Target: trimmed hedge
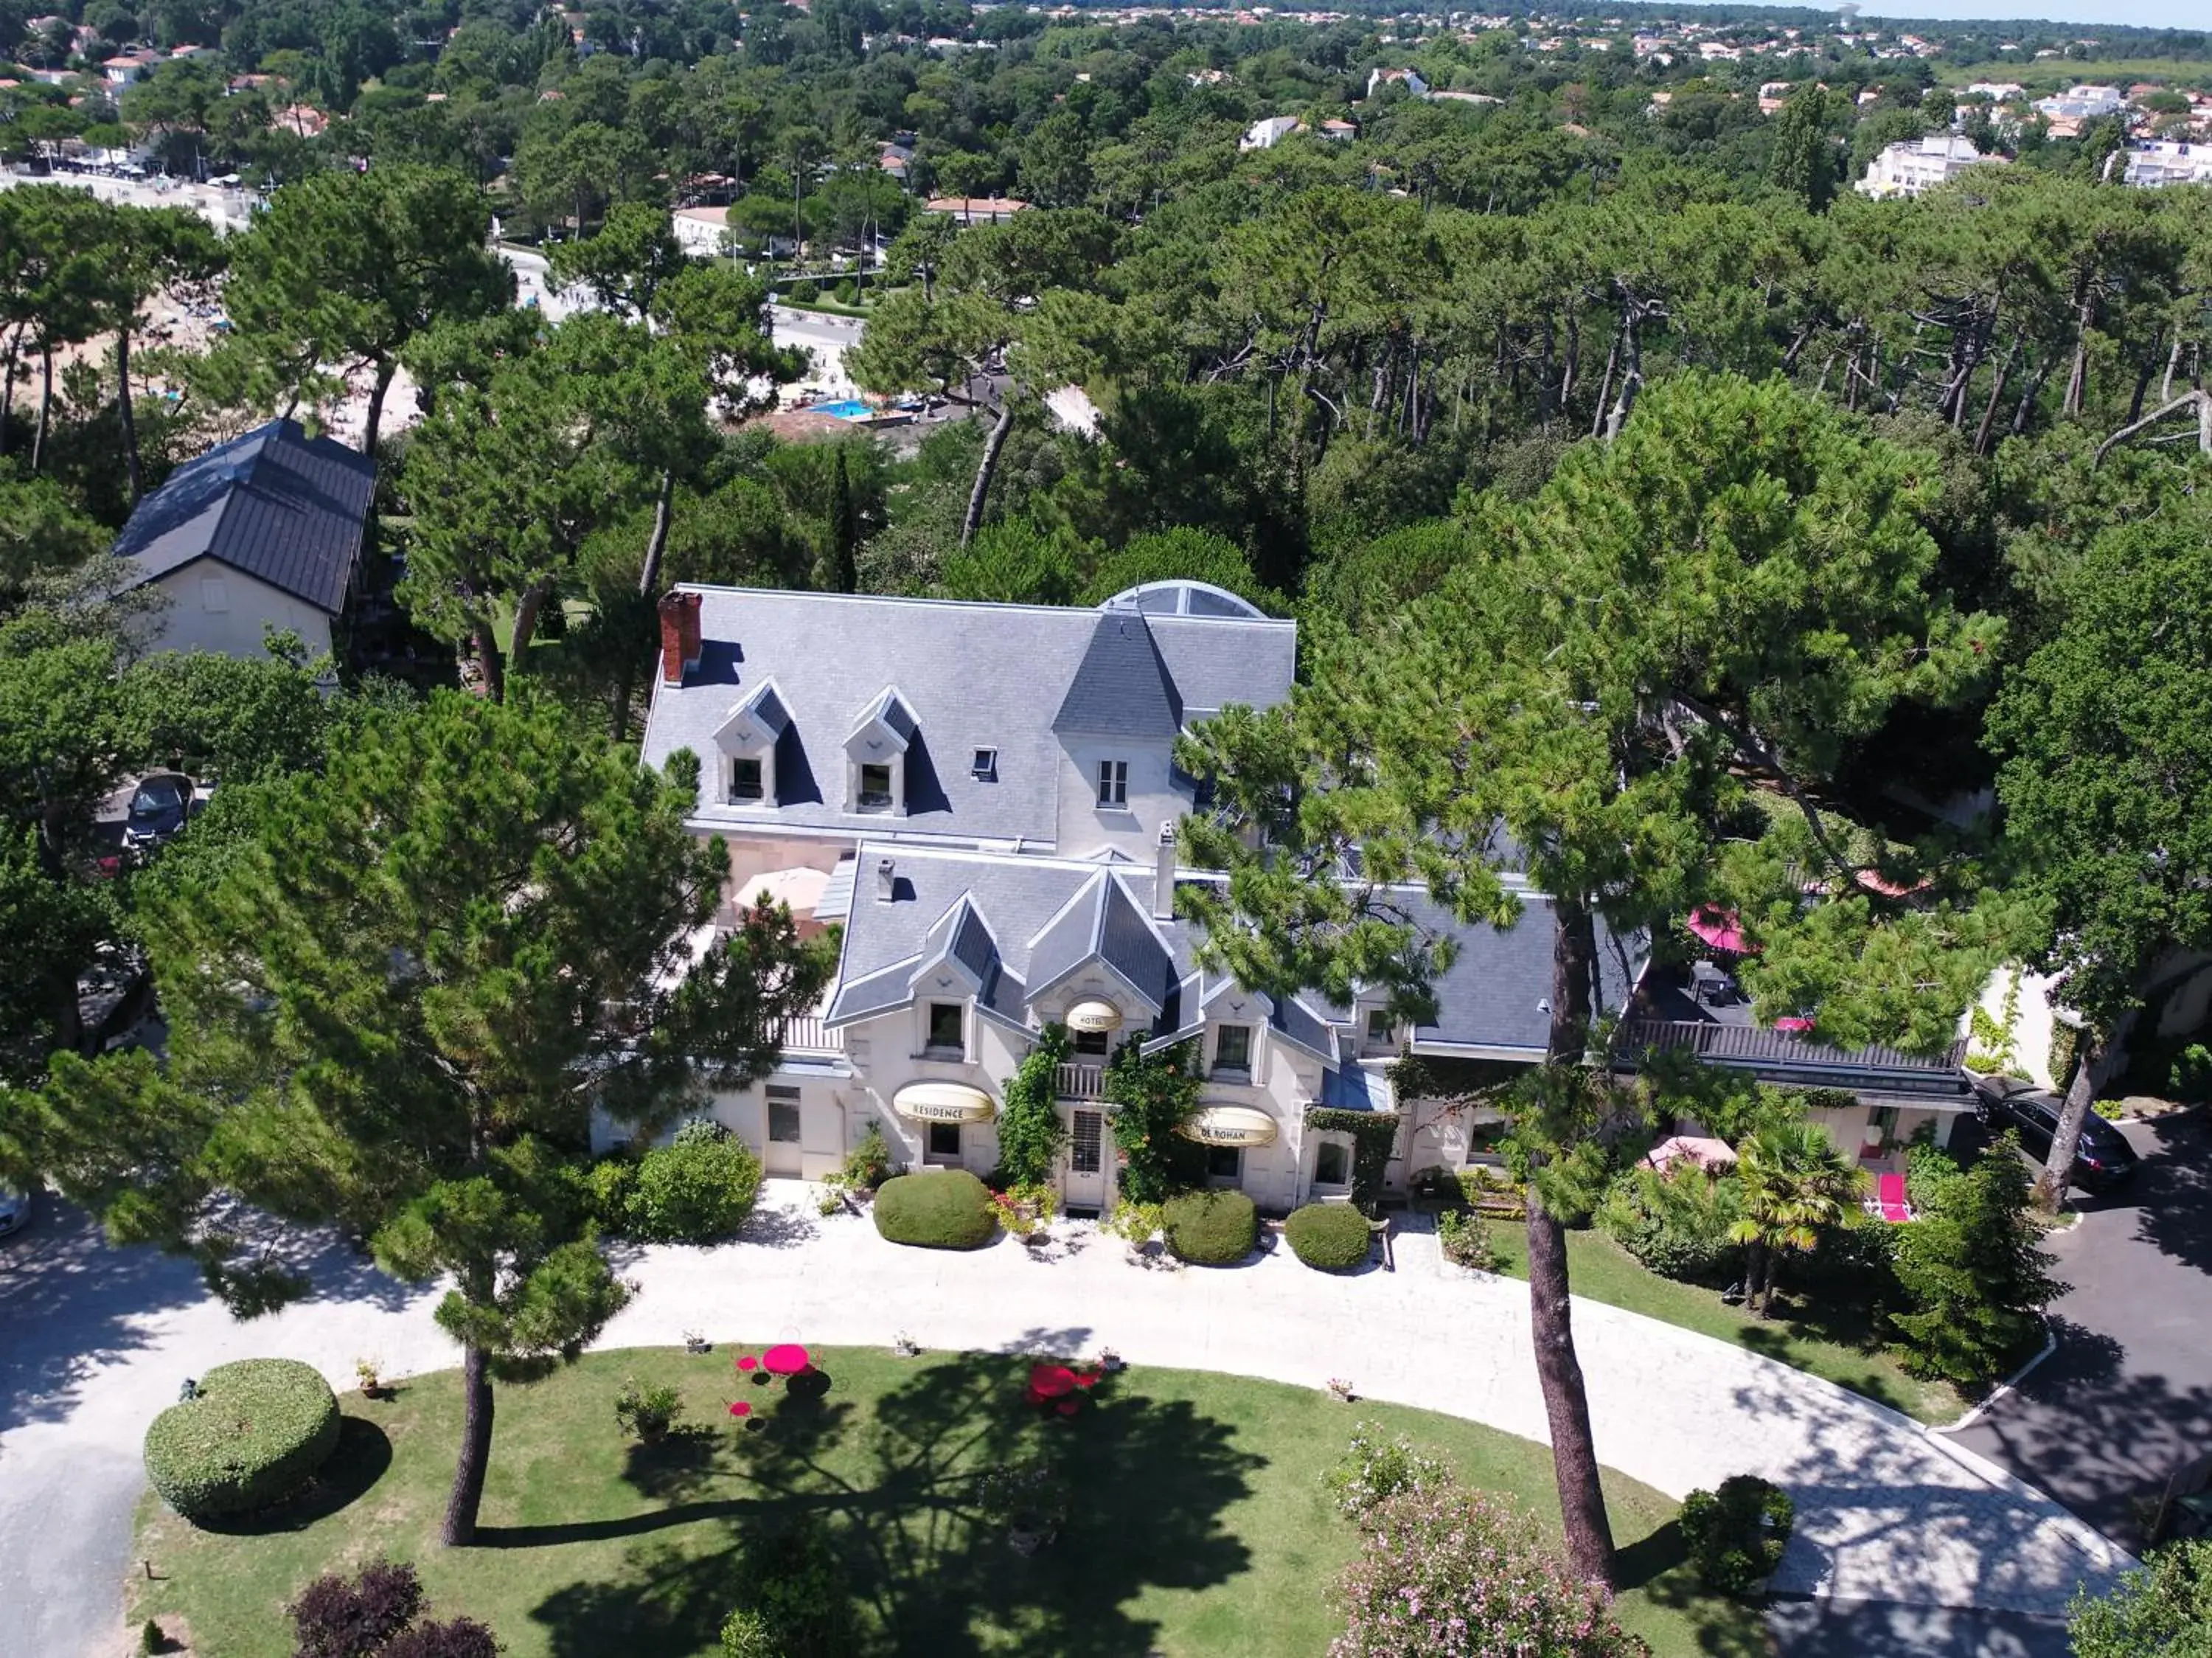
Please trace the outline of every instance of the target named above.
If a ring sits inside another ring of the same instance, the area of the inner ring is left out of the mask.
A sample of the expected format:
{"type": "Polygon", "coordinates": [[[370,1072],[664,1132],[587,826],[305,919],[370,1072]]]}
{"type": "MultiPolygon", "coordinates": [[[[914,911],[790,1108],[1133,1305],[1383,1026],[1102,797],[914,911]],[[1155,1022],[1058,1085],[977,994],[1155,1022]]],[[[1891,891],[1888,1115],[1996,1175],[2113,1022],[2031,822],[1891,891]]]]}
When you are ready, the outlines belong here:
{"type": "Polygon", "coordinates": [[[331,1387],[312,1366],[289,1358],[238,1361],[213,1368],[199,1381],[198,1396],[165,1410],[148,1429],[143,1459],[151,1484],[173,1510],[194,1522],[269,1507],[297,1494],[335,1450],[342,1430],[339,1408],[331,1387]]]}
{"type": "Polygon", "coordinates": [[[975,1174],[963,1170],[939,1170],[894,1177],[879,1186],[871,1211],[878,1233],[890,1241],[919,1247],[952,1249],[974,1249],[991,1242],[999,1227],[988,1190],[975,1174]]]}
{"type": "Polygon", "coordinates": [[[1693,1490],[1683,1502],[1678,1520],[1702,1584],[1711,1590],[1735,1595],[1747,1594],[1765,1582],[1778,1568],[1794,1528],[1794,1502],[1787,1491],[1758,1476],[1736,1475],[1723,1480],[1717,1491],[1693,1490]]]}
{"type": "Polygon", "coordinates": [[[1371,1234],[1365,1217],[1348,1204],[1313,1204],[1294,1210],[1285,1223],[1285,1236],[1299,1260],[1310,1268],[1341,1272],[1364,1265],[1371,1254],[1371,1234]]]}
{"type": "Polygon", "coordinates": [[[1170,1199],[1163,1207],[1163,1227],[1169,1248],[1178,1259],[1194,1265],[1224,1265],[1241,1263],[1255,1251],[1257,1240],[1257,1212],[1250,1198],[1232,1190],[1188,1192],[1170,1199]]]}

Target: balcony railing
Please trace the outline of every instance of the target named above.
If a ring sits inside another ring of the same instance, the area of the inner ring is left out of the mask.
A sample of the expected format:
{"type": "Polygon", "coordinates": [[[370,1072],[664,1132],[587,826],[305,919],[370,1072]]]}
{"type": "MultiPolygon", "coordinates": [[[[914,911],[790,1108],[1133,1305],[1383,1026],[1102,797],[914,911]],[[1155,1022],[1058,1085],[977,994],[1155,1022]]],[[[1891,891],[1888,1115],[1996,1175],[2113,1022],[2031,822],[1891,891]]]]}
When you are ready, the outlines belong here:
{"type": "Polygon", "coordinates": [[[838,1045],[827,1031],[821,1016],[810,1015],[793,1017],[786,1021],[777,1033],[781,1045],[785,1052],[822,1053],[840,1051],[838,1045]]]}
{"type": "Polygon", "coordinates": [[[1055,1086],[1059,1098],[1083,1100],[1097,1100],[1102,1097],[1103,1066],[1098,1064],[1063,1063],[1056,1068],[1055,1086]]]}
{"type": "Polygon", "coordinates": [[[1966,1045],[1962,1039],[1938,1055],[1920,1055],[1877,1045],[1846,1050],[1784,1031],[1703,1021],[1646,1020],[1628,1021],[1621,1032],[1622,1051],[1689,1050],[1703,1059],[1756,1069],[1798,1069],[1825,1071],[1845,1070],[1910,1073],[1956,1079],[1966,1045]]]}

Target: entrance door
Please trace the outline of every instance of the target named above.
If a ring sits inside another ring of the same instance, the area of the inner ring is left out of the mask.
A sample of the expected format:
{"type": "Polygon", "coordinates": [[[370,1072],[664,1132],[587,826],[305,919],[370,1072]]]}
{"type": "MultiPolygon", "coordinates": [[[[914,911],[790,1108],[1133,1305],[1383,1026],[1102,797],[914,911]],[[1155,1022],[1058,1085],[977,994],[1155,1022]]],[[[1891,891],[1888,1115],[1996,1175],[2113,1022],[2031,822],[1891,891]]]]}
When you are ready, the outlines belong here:
{"type": "Polygon", "coordinates": [[[1099,1110],[1076,1107],[1073,1112],[1063,1197],[1066,1206],[1095,1209],[1103,1208],[1104,1195],[1103,1113],[1099,1110]]]}
{"type": "Polygon", "coordinates": [[[802,1118],[800,1090],[793,1086],[771,1084],[766,1087],[767,1141],[763,1159],[764,1172],[770,1175],[795,1177],[802,1173],[802,1118]]]}

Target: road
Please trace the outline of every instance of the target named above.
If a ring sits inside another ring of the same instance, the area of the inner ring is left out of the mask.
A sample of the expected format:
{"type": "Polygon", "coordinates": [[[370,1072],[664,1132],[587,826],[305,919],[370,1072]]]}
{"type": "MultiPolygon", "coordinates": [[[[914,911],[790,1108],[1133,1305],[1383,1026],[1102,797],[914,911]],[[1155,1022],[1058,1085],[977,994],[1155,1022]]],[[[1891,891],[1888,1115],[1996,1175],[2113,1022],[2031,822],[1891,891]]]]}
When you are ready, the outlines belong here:
{"type": "Polygon", "coordinates": [[[2123,1131],[2145,1161],[2130,1190],[2085,1203],[2081,1222],[2053,1241],[2057,1275],[2071,1287],[2051,1308],[2061,1341],[2057,1351],[1977,1425],[1952,1437],[2049,1493],[2126,1547],[2140,1546],[2140,1511],[2178,1465],[2212,1450],[2212,1126],[2201,1112],[2126,1126],[2123,1131]]]}

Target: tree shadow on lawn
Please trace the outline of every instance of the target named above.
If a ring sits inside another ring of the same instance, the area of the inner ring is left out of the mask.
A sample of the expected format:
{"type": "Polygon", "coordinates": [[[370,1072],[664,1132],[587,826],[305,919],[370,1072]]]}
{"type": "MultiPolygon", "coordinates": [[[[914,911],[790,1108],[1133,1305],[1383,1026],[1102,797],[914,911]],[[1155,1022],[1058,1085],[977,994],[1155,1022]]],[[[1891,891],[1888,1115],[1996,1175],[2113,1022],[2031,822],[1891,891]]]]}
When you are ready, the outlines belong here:
{"type": "Polygon", "coordinates": [[[231,1536],[255,1536],[302,1530],[350,1505],[374,1487],[392,1465],[393,1445],[382,1428],[362,1417],[342,1416],[338,1444],[305,1491],[286,1502],[249,1514],[220,1517],[196,1523],[200,1530],[231,1536]]]}
{"type": "Polygon", "coordinates": [[[1219,1525],[1223,1511],[1246,1496],[1261,1459],[1235,1448],[1236,1425],[1200,1415],[1188,1404],[1115,1394],[1112,1379],[1088,1395],[1073,1417],[1043,1417],[1021,1401],[1029,1357],[971,1354],[932,1363],[880,1397],[872,1417],[850,1401],[784,1394],[758,1428],[720,1434],[702,1465],[701,1447],[665,1441],[650,1472],[635,1458],[633,1483],[724,1494],[622,1521],[528,1528],[532,1544],[688,1527],[686,1534],[654,1536],[630,1550],[619,1574],[559,1589],[534,1609],[555,1658],[583,1658],[619,1649],[635,1658],[710,1651],[727,1613],[750,1599],[748,1554],[757,1559],[763,1539],[806,1524],[822,1527],[842,1567],[855,1655],[957,1655],[1012,1646],[1078,1658],[1139,1658],[1154,1649],[1159,1631],[1123,1608],[1146,1588],[1205,1588],[1246,1570],[1250,1551],[1219,1525]],[[1067,1502],[1056,1539],[1026,1557],[1011,1546],[1005,1515],[990,1512],[981,1478],[988,1471],[1046,1465],[1067,1502]]]}
{"type": "Polygon", "coordinates": [[[1649,1603],[1680,1613],[1694,1631],[1699,1652],[1718,1658],[1768,1658],[1774,1649],[1759,1618],[1734,1615],[1733,1603],[1703,1588],[1690,1562],[1688,1546],[1677,1519],[1671,1519],[1656,1531],[1619,1551],[1616,1558],[1617,1582],[1620,1591],[1642,1590],[1649,1603]]]}
{"type": "Polygon", "coordinates": [[[1825,1378],[1903,1414],[1913,1416],[1917,1400],[1899,1389],[1893,1375],[1887,1375],[1874,1362],[1886,1352],[1870,1308],[1777,1295],[1778,1316],[1765,1321],[1752,1320],[1741,1326],[1737,1343],[1747,1350],[1801,1369],[1810,1369],[1802,1355],[1792,1351],[1791,1343],[1819,1343],[1848,1350],[1869,1361],[1864,1369],[1829,1365],[1825,1378]]]}

